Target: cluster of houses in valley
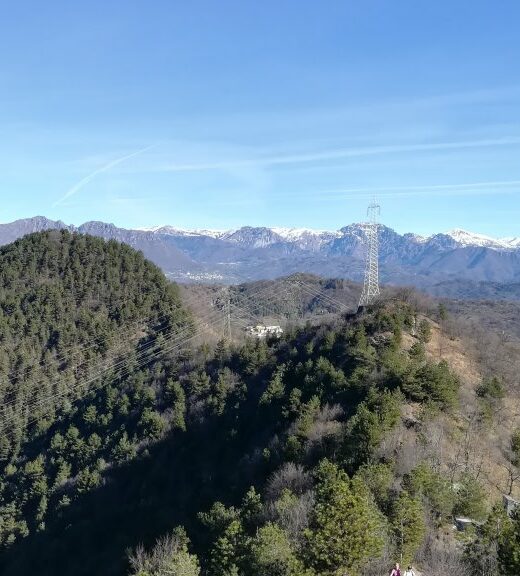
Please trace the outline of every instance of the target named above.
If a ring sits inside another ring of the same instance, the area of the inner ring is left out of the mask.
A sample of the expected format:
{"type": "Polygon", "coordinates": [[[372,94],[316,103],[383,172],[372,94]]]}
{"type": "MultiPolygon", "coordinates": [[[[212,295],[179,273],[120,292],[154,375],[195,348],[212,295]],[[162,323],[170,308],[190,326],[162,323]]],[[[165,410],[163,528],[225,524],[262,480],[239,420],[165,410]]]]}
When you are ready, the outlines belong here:
{"type": "Polygon", "coordinates": [[[283,329],[278,325],[272,325],[268,326],[264,325],[258,325],[254,326],[246,326],[246,332],[250,335],[257,338],[276,337],[280,337],[283,333],[283,329]]]}

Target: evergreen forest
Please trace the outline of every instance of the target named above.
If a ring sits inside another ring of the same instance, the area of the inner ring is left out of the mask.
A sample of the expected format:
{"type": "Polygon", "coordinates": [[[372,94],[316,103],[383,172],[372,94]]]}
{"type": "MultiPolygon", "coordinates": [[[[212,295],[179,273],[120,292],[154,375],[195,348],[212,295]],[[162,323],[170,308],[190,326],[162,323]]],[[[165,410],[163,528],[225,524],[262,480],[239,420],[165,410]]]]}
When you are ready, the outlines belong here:
{"type": "MultiPolygon", "coordinates": [[[[34,233],[0,250],[0,573],[6,576],[167,576],[373,576],[387,574],[395,561],[416,566],[426,575],[484,576],[520,574],[520,513],[506,514],[498,491],[491,492],[476,469],[463,465],[450,470],[433,440],[441,420],[453,422],[453,439],[460,408],[465,401],[460,376],[448,361],[431,353],[431,335],[447,314],[444,306],[427,315],[413,299],[394,296],[358,313],[293,327],[280,337],[194,345],[192,338],[195,322],[182,303],[178,288],[140,254],[128,246],[66,231],[34,233]],[[463,516],[474,520],[471,530],[455,535],[452,519],[463,516]]],[[[491,426],[496,408],[504,401],[505,385],[497,376],[484,378],[472,393],[484,427],[491,426]]],[[[520,466],[520,433],[512,431],[509,441],[509,462],[514,475],[520,466]]]]}

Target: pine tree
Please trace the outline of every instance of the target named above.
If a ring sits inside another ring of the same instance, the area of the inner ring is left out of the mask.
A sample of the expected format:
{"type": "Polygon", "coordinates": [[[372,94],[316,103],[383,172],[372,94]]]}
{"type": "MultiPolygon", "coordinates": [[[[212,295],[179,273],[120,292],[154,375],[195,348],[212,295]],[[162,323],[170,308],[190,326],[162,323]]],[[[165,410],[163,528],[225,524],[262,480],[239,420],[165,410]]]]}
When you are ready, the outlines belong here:
{"type": "Polygon", "coordinates": [[[298,559],[284,530],[275,524],[270,522],[260,528],[255,536],[251,541],[249,555],[251,576],[304,576],[305,570],[302,564],[298,559]]]}
{"type": "Polygon", "coordinates": [[[184,390],[179,382],[175,380],[169,379],[166,384],[165,389],[165,394],[167,402],[171,406],[172,414],[171,424],[173,429],[178,429],[184,431],[186,430],[185,413],[186,415],[186,396],[184,390]]]}
{"type": "Polygon", "coordinates": [[[504,576],[518,576],[520,573],[520,508],[517,508],[512,517],[512,525],[505,533],[499,542],[498,555],[499,563],[504,576]]]}
{"type": "Polygon", "coordinates": [[[421,503],[417,498],[413,498],[408,492],[403,491],[394,505],[392,521],[392,525],[396,538],[397,550],[402,563],[411,563],[414,557],[423,540],[426,528],[424,511],[421,503]]]}
{"type": "Polygon", "coordinates": [[[358,572],[369,558],[377,557],[381,553],[384,541],[384,526],[379,512],[369,491],[362,481],[358,479],[350,480],[345,472],[329,461],[325,460],[320,463],[317,473],[316,502],[312,516],[311,526],[306,532],[308,558],[311,565],[323,576],[336,574],[343,571],[350,574],[358,572]]]}

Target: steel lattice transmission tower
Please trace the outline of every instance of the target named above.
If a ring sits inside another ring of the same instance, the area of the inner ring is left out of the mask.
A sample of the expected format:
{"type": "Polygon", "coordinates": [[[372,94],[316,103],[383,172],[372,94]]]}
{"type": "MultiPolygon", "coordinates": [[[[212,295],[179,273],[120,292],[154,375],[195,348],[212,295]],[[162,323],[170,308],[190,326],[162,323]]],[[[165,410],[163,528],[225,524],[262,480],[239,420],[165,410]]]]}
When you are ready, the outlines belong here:
{"type": "Polygon", "coordinates": [[[378,273],[378,256],[379,240],[378,235],[379,229],[378,218],[380,214],[380,207],[374,200],[368,207],[367,211],[368,221],[361,226],[365,234],[367,242],[367,248],[365,264],[364,282],[363,289],[359,302],[360,307],[365,306],[373,302],[375,298],[380,295],[378,273]]]}

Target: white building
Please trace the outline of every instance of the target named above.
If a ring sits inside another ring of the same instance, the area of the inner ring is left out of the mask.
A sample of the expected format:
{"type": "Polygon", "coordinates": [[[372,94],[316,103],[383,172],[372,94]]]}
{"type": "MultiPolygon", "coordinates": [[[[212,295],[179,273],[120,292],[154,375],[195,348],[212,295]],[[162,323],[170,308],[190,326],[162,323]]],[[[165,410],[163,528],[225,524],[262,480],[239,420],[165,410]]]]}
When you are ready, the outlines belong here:
{"type": "Polygon", "coordinates": [[[280,337],[283,333],[283,329],[278,325],[272,325],[268,326],[262,325],[258,325],[254,326],[247,326],[246,330],[248,334],[257,338],[264,338],[268,336],[280,337]]]}

